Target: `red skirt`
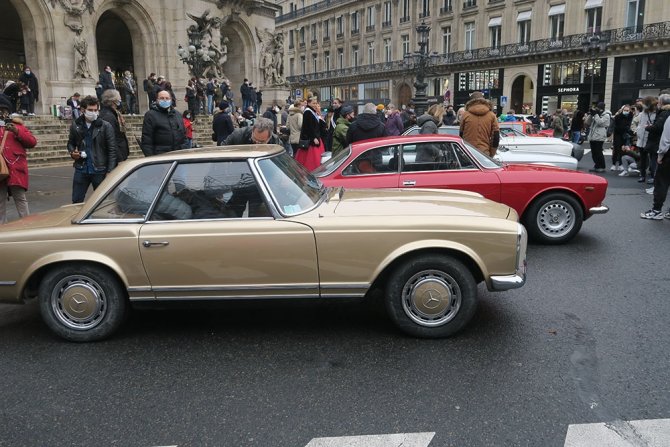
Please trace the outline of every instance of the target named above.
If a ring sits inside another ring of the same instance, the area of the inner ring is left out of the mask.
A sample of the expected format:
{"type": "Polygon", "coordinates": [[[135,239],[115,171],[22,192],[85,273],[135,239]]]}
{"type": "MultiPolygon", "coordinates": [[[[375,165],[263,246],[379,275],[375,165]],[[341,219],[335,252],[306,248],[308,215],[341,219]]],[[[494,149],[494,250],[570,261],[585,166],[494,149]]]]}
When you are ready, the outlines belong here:
{"type": "Polygon", "coordinates": [[[319,140],[319,146],[310,145],[307,149],[297,149],[295,156],[296,161],[305,166],[308,171],[312,171],[321,165],[321,156],[325,151],[325,147],[323,141],[319,140]]]}

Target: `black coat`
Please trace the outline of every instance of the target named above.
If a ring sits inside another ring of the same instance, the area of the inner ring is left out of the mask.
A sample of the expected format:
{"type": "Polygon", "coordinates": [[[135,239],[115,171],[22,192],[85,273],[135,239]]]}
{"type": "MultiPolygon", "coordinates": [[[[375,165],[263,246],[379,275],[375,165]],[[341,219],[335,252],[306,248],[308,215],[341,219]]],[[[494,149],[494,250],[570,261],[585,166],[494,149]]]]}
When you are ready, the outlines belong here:
{"type": "Polygon", "coordinates": [[[269,108],[263,113],[262,117],[267,118],[273,121],[275,130],[277,127],[277,116],[272,109],[273,108],[269,108]]]}
{"type": "MultiPolygon", "coordinates": [[[[92,123],[93,131],[92,137],[93,139],[93,154],[94,165],[96,169],[105,169],[108,173],[115,168],[117,164],[117,153],[116,142],[113,127],[107,122],[99,118],[92,123]]],[[[82,116],[72,122],[69,134],[67,148],[70,153],[76,150],[80,151],[85,150],[85,145],[84,141],[86,129],[85,118],[82,116]]],[[[79,168],[83,167],[86,161],[83,157],[75,160],[73,166],[79,168]]]]}
{"type": "Polygon", "coordinates": [[[24,71],[19,78],[19,82],[27,85],[35,101],[39,101],[39,85],[38,80],[34,73],[26,75],[24,71]]]}
{"type": "MultiPolygon", "coordinates": [[[[229,135],[224,142],[224,145],[237,145],[254,144],[251,139],[252,133],[252,127],[250,126],[239,128],[240,129],[235,129],[233,133],[229,135]]],[[[273,134],[267,144],[272,144],[283,145],[277,136],[278,135],[273,134]]]]}
{"type": "Polygon", "coordinates": [[[308,140],[310,145],[313,145],[313,140],[317,138],[325,142],[327,135],[327,127],[325,121],[316,117],[312,111],[313,111],[310,107],[306,107],[303,113],[303,121],[300,136],[300,140],[308,140]]]}
{"type": "Polygon", "coordinates": [[[112,108],[104,105],[100,110],[99,118],[111,124],[114,131],[117,153],[117,162],[125,161],[129,155],[129,147],[127,137],[125,133],[121,131],[117,113],[112,108]]]}
{"type": "Polygon", "coordinates": [[[113,81],[112,75],[110,72],[104,71],[99,75],[99,81],[102,87],[103,92],[110,89],[116,89],[116,88],[113,81]]]}
{"type": "Polygon", "coordinates": [[[645,149],[649,151],[654,151],[658,150],[659,145],[664,126],[666,120],[670,114],[670,105],[665,105],[656,113],[656,117],[653,123],[648,130],[648,139],[646,144],[645,149]]]}
{"type": "Polygon", "coordinates": [[[219,112],[214,118],[212,124],[212,129],[216,137],[217,145],[222,145],[228,137],[230,135],[235,131],[234,126],[230,114],[226,112],[219,112]]]}
{"type": "Polygon", "coordinates": [[[380,137],[387,136],[387,131],[384,124],[380,120],[376,113],[361,113],[352,123],[349,127],[346,138],[346,146],[357,141],[380,137]]]}
{"type": "Polygon", "coordinates": [[[145,156],[155,155],[163,153],[186,148],[187,144],[182,116],[178,111],[173,108],[165,110],[155,106],[145,113],[143,122],[142,133],[141,148],[145,156]]]}

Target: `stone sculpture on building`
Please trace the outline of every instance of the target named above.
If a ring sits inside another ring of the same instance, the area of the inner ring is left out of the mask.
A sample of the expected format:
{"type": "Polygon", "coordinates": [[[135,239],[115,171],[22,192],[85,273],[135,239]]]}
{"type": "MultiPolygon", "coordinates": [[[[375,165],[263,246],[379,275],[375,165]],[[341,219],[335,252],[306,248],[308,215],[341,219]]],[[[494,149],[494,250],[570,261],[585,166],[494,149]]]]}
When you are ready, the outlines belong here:
{"type": "Polygon", "coordinates": [[[81,33],[76,33],[74,39],[75,61],[74,77],[88,79],[92,78],[89,66],[87,53],[88,51],[88,43],[81,35],[81,33]]]}
{"type": "Polygon", "coordinates": [[[263,75],[265,86],[285,86],[286,82],[283,75],[283,62],[284,50],[283,37],[281,33],[273,33],[267,29],[261,30],[256,27],[256,34],[261,44],[259,66],[263,75]]]}
{"type": "Polygon", "coordinates": [[[223,36],[221,31],[225,21],[219,17],[213,17],[209,18],[210,11],[206,9],[203,14],[198,16],[187,13],[187,16],[197,23],[189,27],[187,31],[189,39],[189,48],[188,53],[180,54],[182,61],[188,65],[191,75],[200,78],[205,78],[212,76],[219,78],[224,77],[222,65],[227,61],[227,46],[229,39],[223,36]]]}

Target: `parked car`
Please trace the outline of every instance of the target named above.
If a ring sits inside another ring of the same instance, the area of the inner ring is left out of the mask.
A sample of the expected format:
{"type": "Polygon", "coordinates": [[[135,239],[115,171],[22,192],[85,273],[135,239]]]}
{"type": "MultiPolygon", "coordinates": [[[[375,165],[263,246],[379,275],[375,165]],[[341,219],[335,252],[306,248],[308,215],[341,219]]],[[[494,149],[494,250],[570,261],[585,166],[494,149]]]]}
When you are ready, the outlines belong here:
{"type": "Polygon", "coordinates": [[[498,291],[521,287],[525,282],[527,233],[514,210],[472,192],[423,190],[356,190],[326,187],[278,146],[252,145],[179,151],[125,162],[112,172],[86,202],[28,216],[0,227],[0,249],[6,259],[0,272],[0,301],[18,303],[37,297],[44,321],[53,332],[70,341],[95,341],[111,335],[119,327],[130,305],[161,305],[167,302],[202,302],[259,299],[314,299],[363,298],[374,290],[383,290],[389,316],[401,330],[418,337],[442,337],[454,334],[466,325],[475,312],[478,283],[484,282],[489,290],[498,291]]]}
{"type": "Polygon", "coordinates": [[[350,188],[425,188],[460,189],[477,192],[488,198],[515,208],[533,240],[548,244],[557,244],[569,242],[579,231],[584,221],[594,215],[608,212],[608,207],[603,204],[607,188],[607,180],[601,177],[581,172],[540,165],[503,165],[483,154],[460,138],[448,135],[415,135],[367,140],[355,143],[312,172],[326,185],[350,188]]]}
{"type": "MultiPolygon", "coordinates": [[[[500,141],[499,146],[504,147],[512,151],[523,151],[531,153],[523,162],[531,162],[536,161],[530,156],[535,156],[539,153],[547,153],[560,154],[574,157],[578,162],[583,156],[583,148],[573,143],[556,138],[550,137],[530,137],[513,129],[503,127],[501,129],[500,141]]],[[[438,133],[459,136],[459,126],[443,126],[438,127],[438,133]]],[[[419,134],[420,127],[416,126],[412,126],[403,133],[403,135],[414,135],[419,134]]],[[[537,161],[542,162],[545,160],[538,160],[537,161]]],[[[506,159],[505,162],[511,162],[506,159]]]]}
{"type": "Polygon", "coordinates": [[[518,121],[510,121],[500,122],[499,125],[500,128],[513,129],[522,134],[527,136],[538,137],[553,137],[553,129],[538,129],[533,123],[526,119],[518,119],[517,117],[518,121]]]}

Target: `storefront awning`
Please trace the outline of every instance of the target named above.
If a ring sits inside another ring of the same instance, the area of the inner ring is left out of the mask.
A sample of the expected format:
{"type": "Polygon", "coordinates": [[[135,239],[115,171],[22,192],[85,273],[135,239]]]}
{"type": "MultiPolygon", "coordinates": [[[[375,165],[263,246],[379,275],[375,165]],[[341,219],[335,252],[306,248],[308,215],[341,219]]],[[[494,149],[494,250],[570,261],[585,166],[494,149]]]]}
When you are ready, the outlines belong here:
{"type": "Polygon", "coordinates": [[[502,17],[492,17],[489,22],[488,25],[488,27],[494,27],[501,26],[502,22],[502,17]]]}
{"type": "Polygon", "coordinates": [[[590,9],[600,7],[602,6],[603,0],[586,0],[585,9],[590,9]]]}
{"type": "Polygon", "coordinates": [[[557,5],[551,6],[548,14],[550,16],[565,14],[565,9],[566,5],[564,4],[561,4],[557,5]]]}
{"type": "Polygon", "coordinates": [[[525,11],[523,12],[519,12],[518,16],[517,17],[517,22],[521,22],[530,20],[531,18],[532,11],[525,11]]]}

